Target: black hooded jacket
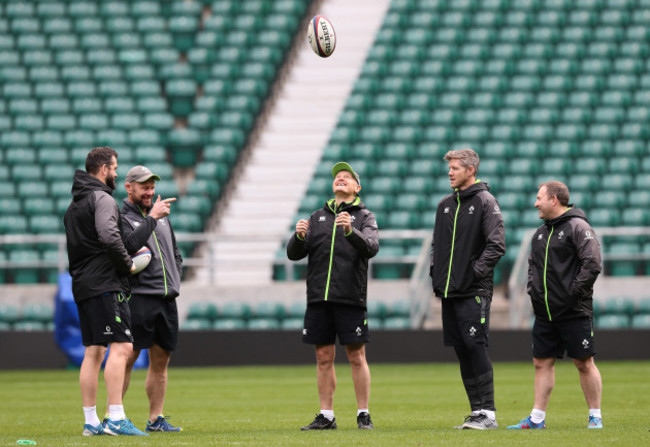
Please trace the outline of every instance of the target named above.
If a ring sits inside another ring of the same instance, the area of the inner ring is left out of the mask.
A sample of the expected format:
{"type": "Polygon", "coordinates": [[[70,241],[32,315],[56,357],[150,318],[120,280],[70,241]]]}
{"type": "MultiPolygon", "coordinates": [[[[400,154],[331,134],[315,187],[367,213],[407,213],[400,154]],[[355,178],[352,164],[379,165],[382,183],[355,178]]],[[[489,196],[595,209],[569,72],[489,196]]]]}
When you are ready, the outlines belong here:
{"type": "Polygon", "coordinates": [[[506,250],[504,224],[499,206],[495,198],[490,195],[488,184],[479,181],[464,190],[456,190],[442,199],[438,205],[433,236],[430,274],[435,295],[441,298],[460,298],[493,295],[493,274],[495,266],[506,250]]]}
{"type": "Polygon", "coordinates": [[[64,216],[64,224],[66,233],[67,247],[74,300],[78,302],[109,292],[120,292],[129,293],[129,275],[132,262],[124,246],[120,229],[120,216],[117,204],[112,196],[111,188],[96,178],[81,170],[76,170],[74,177],[72,191],[73,199],[64,216]]]}
{"type": "Polygon", "coordinates": [[[353,202],[341,204],[337,209],[335,199],[329,200],[324,207],[311,214],[309,221],[309,228],[303,241],[294,233],[287,244],[287,255],[290,260],[298,260],[308,256],[307,287],[307,303],[328,301],[352,305],[366,308],[367,294],[367,281],[368,259],[376,255],[379,249],[378,229],[374,214],[367,209],[357,196],[353,202]],[[352,233],[345,235],[342,228],[334,226],[335,216],[344,210],[352,216],[352,233]]]}
{"type": "Polygon", "coordinates": [[[528,285],[527,290],[530,295],[535,317],[549,321],[564,320],[579,317],[593,317],[593,285],[601,270],[601,253],[599,243],[582,210],[572,207],[564,213],[552,220],[545,220],[544,225],[540,226],[533,236],[528,264],[528,285]]]}
{"type": "Polygon", "coordinates": [[[172,300],[179,296],[182,270],[182,257],[176,243],[175,235],[171,223],[167,217],[157,220],[153,217],[144,215],[138,206],[124,199],[121,216],[125,247],[129,253],[134,253],[143,246],[147,246],[152,252],[152,259],[149,265],[141,272],[131,277],[132,295],[146,295],[155,296],[165,300],[172,300]]]}

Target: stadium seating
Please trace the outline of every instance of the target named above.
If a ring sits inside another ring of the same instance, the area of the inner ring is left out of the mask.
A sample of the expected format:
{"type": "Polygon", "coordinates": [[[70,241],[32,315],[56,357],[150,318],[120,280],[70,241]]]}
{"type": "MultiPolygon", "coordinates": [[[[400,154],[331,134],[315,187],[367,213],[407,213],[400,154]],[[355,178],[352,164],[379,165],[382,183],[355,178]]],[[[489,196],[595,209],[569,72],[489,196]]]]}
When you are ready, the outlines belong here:
{"type": "MultiPolygon", "coordinates": [[[[620,18],[633,16],[630,2],[599,2],[597,15],[591,2],[497,2],[499,14],[493,12],[493,2],[423,2],[394,0],[391,5],[321,160],[328,165],[341,158],[352,162],[375,160],[373,169],[365,173],[361,197],[376,214],[381,229],[431,228],[424,216],[431,216],[439,199],[450,190],[441,158],[448,149],[475,146],[481,157],[479,177],[490,184],[503,209],[508,235],[540,225],[532,206],[538,182],[553,179],[567,180],[577,206],[585,210],[593,226],[648,225],[648,210],[626,201],[629,189],[647,190],[650,165],[639,161],[648,156],[647,113],[648,88],[643,86],[646,47],[637,36],[646,36],[642,26],[620,18]],[[409,144],[416,148],[406,156],[397,158],[386,157],[386,149],[397,144],[409,144]],[[417,192],[406,189],[406,180],[426,178],[432,186],[417,192]],[[425,203],[401,199],[421,193],[433,198],[425,203]],[[432,169],[422,164],[422,160],[435,160],[438,166],[432,169]],[[354,148],[371,146],[373,151],[356,154],[354,148]],[[412,156],[424,147],[429,152],[419,158],[412,156]],[[401,211],[411,214],[406,221],[401,211]]],[[[329,194],[326,170],[317,170],[308,192],[311,201],[322,202],[329,194]]],[[[640,263],[623,260],[612,261],[610,271],[616,275],[640,274],[640,263]]],[[[392,278],[404,276],[397,265],[376,264],[374,278],[392,278]]],[[[641,245],[605,244],[605,249],[618,255],[639,253],[641,245]]],[[[509,244],[507,257],[497,267],[497,278],[506,279],[516,245],[509,244]]],[[[395,255],[395,249],[382,246],[383,256],[395,255]]]]}
{"type": "MultiPolygon", "coordinates": [[[[0,72],[0,86],[3,96],[0,117],[2,163],[9,168],[0,174],[0,197],[16,200],[21,205],[15,210],[16,224],[0,229],[0,233],[62,233],[62,226],[32,214],[50,214],[60,219],[66,208],[64,198],[69,198],[73,169],[82,168],[89,148],[101,145],[112,145],[120,155],[120,176],[133,164],[171,163],[172,168],[199,167],[196,180],[190,179],[186,195],[180,197],[176,188],[166,188],[180,199],[175,219],[178,231],[201,231],[219,197],[280,67],[309,2],[298,0],[253,0],[232,8],[232,2],[171,0],[167,2],[134,1],[81,2],[50,0],[32,3],[8,3],[1,6],[4,27],[0,42],[3,66],[0,72]],[[208,178],[211,170],[200,167],[203,160],[218,163],[218,176],[208,178]],[[36,196],[57,206],[39,207],[27,201],[36,196]],[[30,219],[27,225],[20,224],[21,215],[30,219]]],[[[18,280],[10,273],[8,280],[26,282],[41,276],[22,271],[18,280]]],[[[171,174],[164,179],[173,183],[171,174]]]]}

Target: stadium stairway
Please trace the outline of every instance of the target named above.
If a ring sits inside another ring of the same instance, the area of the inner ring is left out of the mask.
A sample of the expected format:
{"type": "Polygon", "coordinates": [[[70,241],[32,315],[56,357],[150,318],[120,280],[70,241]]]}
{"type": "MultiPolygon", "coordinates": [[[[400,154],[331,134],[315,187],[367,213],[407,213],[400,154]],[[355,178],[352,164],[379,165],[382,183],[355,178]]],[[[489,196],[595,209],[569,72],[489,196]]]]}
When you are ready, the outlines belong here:
{"type": "MultiPolygon", "coordinates": [[[[313,53],[308,44],[302,26],[296,38],[298,43],[283,81],[278,84],[272,98],[278,98],[267,109],[267,118],[251,145],[249,156],[245,157],[240,174],[235,176],[233,192],[222,209],[216,233],[223,242],[216,242],[204,256],[213,256],[217,284],[268,283],[272,280],[273,260],[279,245],[284,243],[287,233],[320,158],[321,154],[362,66],[389,4],[389,0],[356,0],[352,6],[348,0],[328,0],[322,2],[317,12],[331,18],[337,35],[337,47],[332,57],[323,60],[313,53]]],[[[196,280],[208,282],[210,272],[204,269],[197,272],[196,280]]]]}

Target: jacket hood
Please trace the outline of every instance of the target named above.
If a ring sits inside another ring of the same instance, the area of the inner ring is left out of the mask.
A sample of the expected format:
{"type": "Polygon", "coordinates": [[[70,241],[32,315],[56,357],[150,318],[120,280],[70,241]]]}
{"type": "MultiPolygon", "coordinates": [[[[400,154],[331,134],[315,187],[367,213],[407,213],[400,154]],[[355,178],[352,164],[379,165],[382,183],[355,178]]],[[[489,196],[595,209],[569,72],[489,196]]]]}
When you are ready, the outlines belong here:
{"type": "MultiPolygon", "coordinates": [[[[346,202],[342,203],[338,211],[346,211],[355,208],[364,209],[365,207],[359,196],[356,196],[354,200],[350,202],[346,202]]],[[[329,200],[328,200],[324,206],[324,210],[325,209],[331,212],[336,212],[336,199],[334,198],[329,200]]]]}
{"type": "Polygon", "coordinates": [[[103,191],[111,195],[113,191],[109,186],[82,170],[76,170],[74,175],[72,188],[71,192],[75,201],[80,200],[89,194],[95,191],[103,191]]]}
{"type": "Polygon", "coordinates": [[[576,209],[574,205],[570,205],[570,208],[565,212],[559,216],[552,219],[544,220],[545,225],[550,226],[554,226],[560,224],[560,223],[574,218],[583,219],[588,223],[588,220],[585,214],[581,209],[577,208],[576,209]]]}
{"type": "Polygon", "coordinates": [[[477,180],[474,184],[463,190],[456,189],[454,193],[460,195],[461,198],[469,197],[481,191],[489,191],[490,189],[487,183],[480,181],[482,180],[477,180]]]}

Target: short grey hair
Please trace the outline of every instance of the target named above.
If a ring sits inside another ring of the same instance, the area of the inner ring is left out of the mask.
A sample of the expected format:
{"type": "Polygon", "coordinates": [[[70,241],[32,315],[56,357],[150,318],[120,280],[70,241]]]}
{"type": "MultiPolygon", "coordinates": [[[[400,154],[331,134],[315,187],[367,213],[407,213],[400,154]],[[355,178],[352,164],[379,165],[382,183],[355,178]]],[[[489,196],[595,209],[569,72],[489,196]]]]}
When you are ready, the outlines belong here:
{"type": "Polygon", "coordinates": [[[570,198],[570,193],[568,187],[563,183],[559,181],[547,181],[539,184],[539,188],[546,187],[546,193],[549,198],[556,197],[561,206],[568,206],[570,198]]]}
{"type": "Polygon", "coordinates": [[[477,174],[480,161],[478,154],[474,150],[470,148],[462,148],[464,149],[452,150],[447,152],[443,158],[446,161],[455,160],[459,160],[462,166],[466,168],[473,167],[475,168],[475,174],[477,174]]]}

